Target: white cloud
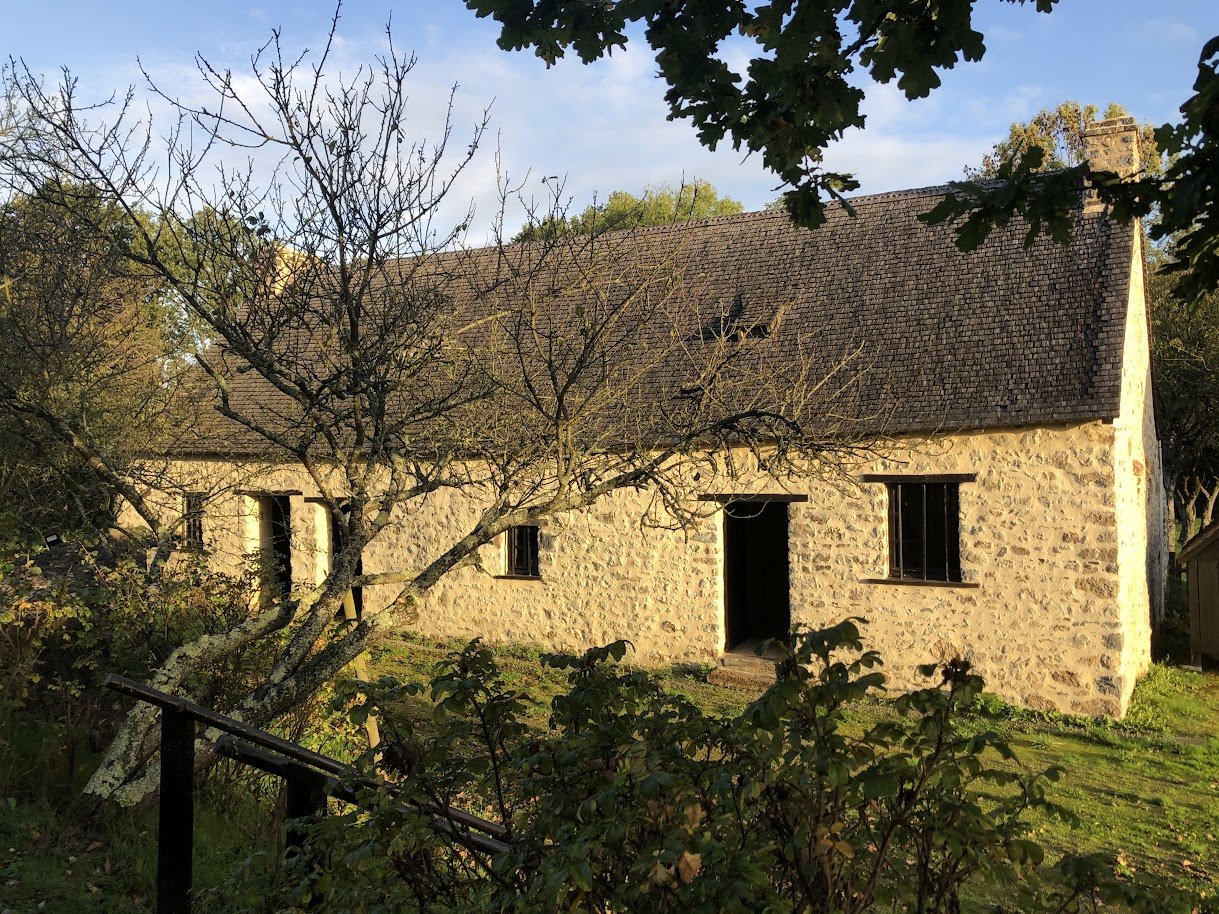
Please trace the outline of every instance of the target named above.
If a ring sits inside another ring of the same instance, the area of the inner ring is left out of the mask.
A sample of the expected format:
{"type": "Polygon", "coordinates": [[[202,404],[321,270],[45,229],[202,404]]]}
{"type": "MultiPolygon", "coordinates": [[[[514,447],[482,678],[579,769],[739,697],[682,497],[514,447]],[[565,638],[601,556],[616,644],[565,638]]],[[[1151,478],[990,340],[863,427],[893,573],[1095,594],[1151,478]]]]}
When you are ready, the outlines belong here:
{"type": "Polygon", "coordinates": [[[981,129],[993,129],[1001,135],[996,137],[996,141],[1004,134],[1011,123],[1026,120],[1048,104],[1056,104],[1057,100],[1051,100],[1046,89],[1040,85],[1018,85],[999,96],[982,99],[968,99],[963,106],[963,113],[966,120],[981,129]]]}
{"type": "Polygon", "coordinates": [[[1201,33],[1195,26],[1179,20],[1164,18],[1157,18],[1144,21],[1139,24],[1139,32],[1144,38],[1167,44],[1187,44],[1192,51],[1201,40],[1201,33]]]}
{"type": "MultiPolygon", "coordinates": [[[[870,87],[862,110],[867,118],[865,128],[848,130],[841,141],[826,151],[825,164],[828,169],[853,173],[861,185],[861,193],[872,193],[938,184],[961,178],[965,166],[977,163],[997,139],[976,116],[955,109],[943,94],[909,102],[895,84],[870,87]]],[[[1012,102],[1013,107],[1025,104],[1024,93],[1017,93],[1012,102]]],[[[1000,136],[1009,122],[1004,121],[1000,136]]]]}
{"type": "MultiPolygon", "coordinates": [[[[704,149],[688,121],[668,121],[663,84],[655,77],[655,63],[645,43],[637,42],[590,66],[566,58],[549,70],[531,53],[498,53],[493,43],[447,40],[432,22],[397,22],[395,42],[402,48],[411,37],[425,46],[408,84],[411,97],[407,134],[413,139],[438,138],[444,125],[452,83],[461,83],[453,104],[453,149],[460,153],[485,107],[494,100],[491,129],[484,139],[484,151],[454,185],[451,201],[440,218],[460,221],[472,199],[478,214],[471,231],[472,241],[484,239],[498,204],[493,146],[499,142],[503,171],[514,181],[532,175],[526,193],[544,200],[550,195],[540,178],[554,174],[564,178],[564,191],[577,208],[616,189],[638,190],[647,184],[703,178],[750,208],[760,208],[777,194],[778,179],[764,170],[759,155],[746,159],[726,142],[715,152],[704,149]]],[[[954,107],[943,92],[911,104],[893,84],[867,87],[867,129],[853,131],[827,152],[826,167],[856,173],[866,193],[937,183],[959,177],[964,164],[977,162],[1012,122],[1034,111],[1045,93],[1038,85],[1014,85],[998,100],[954,107]]],[[[387,49],[385,35],[377,29],[359,35],[340,30],[328,69],[332,81],[341,73],[349,75],[387,49]]],[[[194,106],[212,101],[190,61],[167,57],[146,62],[151,73],[172,96],[194,106]]],[[[242,92],[260,100],[257,111],[267,113],[261,90],[248,71],[248,57],[257,40],[244,47],[218,51],[217,66],[232,66],[242,92]]],[[[252,154],[257,171],[267,174],[279,157],[267,149],[225,152],[229,161],[243,161],[252,154]]],[[[289,47],[319,47],[325,23],[318,21],[308,36],[297,30],[284,38],[289,47]]],[[[724,47],[731,66],[743,68],[748,56],[740,41],[724,47]]],[[[164,102],[153,102],[155,116],[163,119],[171,112],[164,102]]],[[[140,81],[138,71],[129,67],[117,82],[140,81]]],[[[519,208],[508,215],[509,226],[523,217],[519,208]]]]}
{"type": "Polygon", "coordinates": [[[826,154],[827,168],[853,171],[861,185],[861,192],[870,193],[933,185],[962,179],[964,165],[977,163],[993,144],[976,138],[948,136],[916,139],[900,133],[869,131],[856,133],[846,138],[826,154]]]}

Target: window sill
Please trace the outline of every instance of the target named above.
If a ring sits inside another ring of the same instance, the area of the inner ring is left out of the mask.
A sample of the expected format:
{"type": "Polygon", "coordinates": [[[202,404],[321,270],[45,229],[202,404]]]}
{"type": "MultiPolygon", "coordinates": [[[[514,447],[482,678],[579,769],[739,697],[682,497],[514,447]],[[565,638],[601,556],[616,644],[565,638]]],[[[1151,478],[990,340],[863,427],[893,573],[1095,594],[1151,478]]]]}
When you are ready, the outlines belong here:
{"type": "Polygon", "coordinates": [[[530,581],[543,582],[543,578],[539,575],[500,574],[493,576],[498,580],[509,580],[530,581]]]}
{"type": "Polygon", "coordinates": [[[971,589],[980,587],[979,582],[948,581],[887,577],[885,578],[870,578],[860,579],[859,583],[924,587],[952,588],[971,589]]]}

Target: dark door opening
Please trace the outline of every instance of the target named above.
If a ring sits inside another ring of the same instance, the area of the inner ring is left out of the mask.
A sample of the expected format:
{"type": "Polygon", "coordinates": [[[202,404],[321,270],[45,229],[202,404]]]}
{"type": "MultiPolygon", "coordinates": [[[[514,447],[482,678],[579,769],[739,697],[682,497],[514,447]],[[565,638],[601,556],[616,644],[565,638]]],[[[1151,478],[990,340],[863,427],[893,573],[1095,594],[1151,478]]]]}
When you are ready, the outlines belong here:
{"type": "Polygon", "coordinates": [[[268,596],[288,596],[292,587],[292,571],[291,550],[292,534],[290,497],[286,495],[272,495],[264,497],[262,505],[262,541],[268,596]]]}
{"type": "Polygon", "coordinates": [[[726,506],[724,516],[725,548],[725,649],[730,650],[764,639],[788,640],[791,625],[789,591],[788,538],[788,504],[780,501],[735,501],[726,506]]]}

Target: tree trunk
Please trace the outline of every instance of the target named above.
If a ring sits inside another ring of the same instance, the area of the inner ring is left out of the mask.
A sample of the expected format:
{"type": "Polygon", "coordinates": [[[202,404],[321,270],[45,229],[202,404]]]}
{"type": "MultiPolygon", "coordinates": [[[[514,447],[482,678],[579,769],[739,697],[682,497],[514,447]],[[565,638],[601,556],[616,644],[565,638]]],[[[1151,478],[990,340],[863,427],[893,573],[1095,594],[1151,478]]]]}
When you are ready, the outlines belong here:
{"type": "MultiPolygon", "coordinates": [[[[131,803],[138,802],[143,795],[139,790],[133,796],[124,788],[158,749],[157,727],[159,718],[159,709],[140,701],[132,709],[108,747],[101,763],[84,788],[84,793],[102,798],[113,797],[124,805],[130,805],[125,797],[132,796],[131,803]]],[[[152,687],[172,693],[178,691],[188,676],[206,664],[222,658],[260,638],[286,627],[293,620],[298,608],[297,604],[285,603],[252,618],[238,627],[222,634],[206,635],[174,651],[149,682],[152,687]]]]}

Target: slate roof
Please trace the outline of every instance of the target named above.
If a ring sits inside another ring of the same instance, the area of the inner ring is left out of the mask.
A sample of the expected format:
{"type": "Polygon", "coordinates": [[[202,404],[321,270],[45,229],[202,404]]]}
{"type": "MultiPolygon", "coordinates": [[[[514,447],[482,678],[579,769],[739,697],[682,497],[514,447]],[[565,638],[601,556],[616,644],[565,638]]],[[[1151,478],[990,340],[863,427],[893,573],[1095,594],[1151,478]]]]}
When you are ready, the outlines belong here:
{"type": "MultiPolygon", "coordinates": [[[[831,369],[848,353],[854,353],[849,383],[834,387],[833,413],[855,421],[860,429],[890,435],[1068,423],[1113,418],[1118,414],[1122,350],[1134,238],[1131,227],[1112,222],[1101,212],[1077,211],[1072,241],[1064,247],[1042,237],[1025,248],[1023,224],[998,231],[976,252],[957,251],[951,228],[923,226],[916,217],[932,208],[945,189],[934,187],[852,199],[856,217],[831,207],[826,224],[815,232],[793,226],[784,212],[749,213],[615,234],[624,257],[650,262],[680,248],[685,279],[697,300],[688,331],[697,335],[775,323],[771,338],[753,343],[749,356],[756,367],[780,377],[794,359],[831,369]]],[[[194,441],[180,443],[178,453],[256,454],[266,446],[254,435],[203,410],[194,441]]],[[[453,308],[475,318],[488,305],[470,293],[470,275],[457,282],[460,271],[492,272],[501,254],[489,249],[463,256],[449,279],[453,308]]],[[[264,419],[291,425],[291,408],[279,406],[254,371],[232,377],[232,400],[262,409],[264,419]]],[[[656,367],[648,378],[649,397],[675,398],[697,373],[697,365],[676,362],[656,367]]],[[[577,302],[558,304],[555,320],[563,320],[577,302]]]]}

